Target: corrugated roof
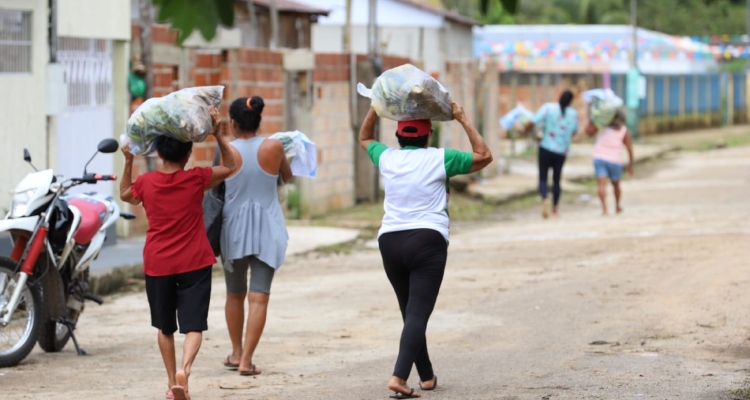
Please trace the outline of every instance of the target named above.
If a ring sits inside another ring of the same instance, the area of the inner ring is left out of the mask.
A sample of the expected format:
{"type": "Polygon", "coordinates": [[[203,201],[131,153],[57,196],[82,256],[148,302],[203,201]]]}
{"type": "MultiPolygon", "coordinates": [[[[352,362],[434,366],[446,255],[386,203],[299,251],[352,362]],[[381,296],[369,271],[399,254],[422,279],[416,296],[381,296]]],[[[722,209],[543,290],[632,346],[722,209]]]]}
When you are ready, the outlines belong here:
{"type": "Polygon", "coordinates": [[[417,8],[443,16],[447,19],[456,22],[467,25],[478,26],[483,26],[483,24],[475,19],[464,16],[458,13],[424,3],[412,0],[393,0],[401,3],[406,4],[417,8]]]}
{"type": "MultiPolygon", "coordinates": [[[[315,7],[289,0],[276,0],[276,7],[279,12],[292,12],[327,16],[331,10],[324,9],[315,7]]],[[[270,4],[269,0],[253,0],[254,5],[269,8],[270,8],[270,4]]]]}

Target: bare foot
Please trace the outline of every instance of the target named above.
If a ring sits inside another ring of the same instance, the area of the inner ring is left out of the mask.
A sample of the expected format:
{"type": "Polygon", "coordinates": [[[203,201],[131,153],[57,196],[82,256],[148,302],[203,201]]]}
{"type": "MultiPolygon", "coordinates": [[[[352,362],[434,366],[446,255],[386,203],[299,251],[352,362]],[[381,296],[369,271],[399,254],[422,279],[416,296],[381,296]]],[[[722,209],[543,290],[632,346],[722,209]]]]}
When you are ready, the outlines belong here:
{"type": "Polygon", "coordinates": [[[390,380],[388,385],[389,389],[397,393],[413,397],[421,397],[420,393],[416,392],[412,388],[408,387],[407,382],[404,380],[396,376],[392,376],[390,380]]]}
{"type": "Polygon", "coordinates": [[[621,207],[617,207],[616,212],[617,214],[621,214],[623,212],[623,208],[621,207]]]}
{"type": "Polygon", "coordinates": [[[551,217],[554,219],[556,219],[560,217],[559,213],[555,211],[556,212],[552,212],[551,217]]]}
{"type": "Polygon", "coordinates": [[[427,381],[420,381],[419,385],[422,390],[434,390],[437,384],[437,376],[434,376],[433,378],[427,381]]]}

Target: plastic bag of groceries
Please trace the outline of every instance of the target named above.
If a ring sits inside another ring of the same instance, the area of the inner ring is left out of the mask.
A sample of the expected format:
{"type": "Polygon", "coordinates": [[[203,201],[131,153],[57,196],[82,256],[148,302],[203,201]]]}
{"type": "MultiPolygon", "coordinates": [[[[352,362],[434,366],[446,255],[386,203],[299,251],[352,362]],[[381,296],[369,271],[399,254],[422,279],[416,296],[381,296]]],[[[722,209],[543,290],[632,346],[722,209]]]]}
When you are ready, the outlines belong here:
{"type": "Polygon", "coordinates": [[[589,118],[598,129],[602,129],[610,124],[618,111],[622,108],[624,103],[622,99],[615,94],[610,88],[605,89],[595,89],[584,92],[582,95],[585,101],[589,102],[589,118]]]}
{"type": "Polygon", "coordinates": [[[372,106],[379,116],[398,121],[424,119],[436,121],[449,121],[454,119],[452,111],[450,95],[445,87],[425,72],[410,64],[407,64],[385,71],[376,79],[371,89],[367,89],[361,82],[357,86],[357,90],[360,95],[372,99],[372,106]]]}
{"type": "Polygon", "coordinates": [[[313,178],[316,176],[317,154],[315,144],[303,133],[299,131],[291,131],[289,132],[281,132],[271,135],[270,138],[277,139],[282,142],[286,156],[291,159],[290,164],[293,176],[297,176],[313,178]]]}
{"type": "Polygon", "coordinates": [[[502,117],[499,121],[502,128],[506,131],[517,137],[525,132],[527,124],[533,121],[534,113],[525,108],[520,102],[515,108],[502,117]]]}
{"type": "Polygon", "coordinates": [[[147,155],[155,150],[155,140],[158,136],[165,135],[184,142],[203,142],[212,131],[213,125],[210,113],[209,106],[213,106],[218,109],[222,99],[224,86],[205,86],[182,89],[163,97],[149,99],[139,106],[127,122],[126,130],[130,143],[130,152],[135,155],[147,155]]]}

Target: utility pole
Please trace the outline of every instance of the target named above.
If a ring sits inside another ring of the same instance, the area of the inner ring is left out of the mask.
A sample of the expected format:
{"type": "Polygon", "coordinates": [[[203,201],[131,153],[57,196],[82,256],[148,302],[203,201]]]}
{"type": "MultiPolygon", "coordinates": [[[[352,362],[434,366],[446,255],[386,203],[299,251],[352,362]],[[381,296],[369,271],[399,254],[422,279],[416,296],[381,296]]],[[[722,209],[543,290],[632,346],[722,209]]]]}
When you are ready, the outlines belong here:
{"type": "MultiPolygon", "coordinates": [[[[637,68],[637,56],[638,48],[637,25],[637,0],[630,0],[631,15],[632,35],[632,45],[631,66],[637,68]]],[[[747,1],[750,2],[750,0],[747,1]]]]}
{"type": "MultiPolygon", "coordinates": [[[[378,40],[376,20],[377,6],[377,0],[369,0],[368,25],[368,52],[374,73],[374,76],[379,76],[381,72],[382,74],[380,61],[378,58],[378,40]]],[[[374,201],[379,201],[380,189],[379,169],[373,169],[373,195],[374,201]]],[[[374,139],[379,140],[380,123],[376,120],[374,129],[375,131],[374,139]]]]}
{"type": "MultiPolygon", "coordinates": [[[[139,16],[140,36],[141,60],[146,70],[146,90],[144,96],[144,101],[153,97],[153,87],[154,83],[153,76],[152,45],[152,7],[151,0],[139,0],[139,16]]],[[[146,163],[148,171],[154,171],[157,167],[156,157],[146,157],[146,163]]]]}
{"type": "Polygon", "coordinates": [[[258,37],[259,33],[257,15],[254,4],[253,0],[247,0],[246,3],[247,3],[250,22],[252,35],[251,47],[257,47],[259,42],[258,37]]]}
{"type": "MultiPolygon", "coordinates": [[[[747,36],[748,36],[747,40],[744,45],[749,45],[748,41],[750,41],[750,0],[747,0],[746,5],[746,24],[747,36]]],[[[746,68],[750,69],[750,58],[749,56],[746,60],[746,68]]]]}
{"type": "Polygon", "coordinates": [[[626,123],[628,129],[634,138],[639,138],[639,123],[640,95],[640,86],[642,78],[638,69],[638,38],[637,15],[637,0],[630,0],[630,6],[632,33],[631,58],[631,65],[627,75],[627,89],[626,104],[627,108],[626,123]]]}
{"type": "Polygon", "coordinates": [[[276,50],[278,45],[278,9],[276,4],[276,0],[269,0],[269,5],[271,17],[271,28],[272,32],[270,42],[270,50],[276,50]]]}
{"type": "Polygon", "coordinates": [[[343,53],[351,53],[352,49],[351,43],[352,41],[352,26],[351,22],[352,8],[352,0],[346,0],[346,19],[345,26],[343,34],[343,53]]]}
{"type": "Polygon", "coordinates": [[[369,0],[368,27],[368,55],[372,57],[377,55],[378,42],[377,33],[376,17],[377,5],[377,0],[369,0]]]}

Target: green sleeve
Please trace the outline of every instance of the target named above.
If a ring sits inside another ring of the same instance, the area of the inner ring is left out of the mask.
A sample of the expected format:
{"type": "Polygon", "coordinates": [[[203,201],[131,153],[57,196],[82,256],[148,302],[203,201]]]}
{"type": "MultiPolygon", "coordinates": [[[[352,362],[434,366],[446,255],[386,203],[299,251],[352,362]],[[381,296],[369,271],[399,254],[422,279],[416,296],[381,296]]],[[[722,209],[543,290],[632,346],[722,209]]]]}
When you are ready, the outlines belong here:
{"type": "Polygon", "coordinates": [[[376,167],[379,167],[380,156],[389,148],[385,145],[376,141],[374,141],[369,144],[367,148],[367,152],[372,161],[376,167]]]}
{"type": "Polygon", "coordinates": [[[445,149],[444,162],[445,164],[446,174],[448,178],[458,175],[470,173],[473,161],[473,157],[472,153],[464,152],[452,149],[445,149]]]}

